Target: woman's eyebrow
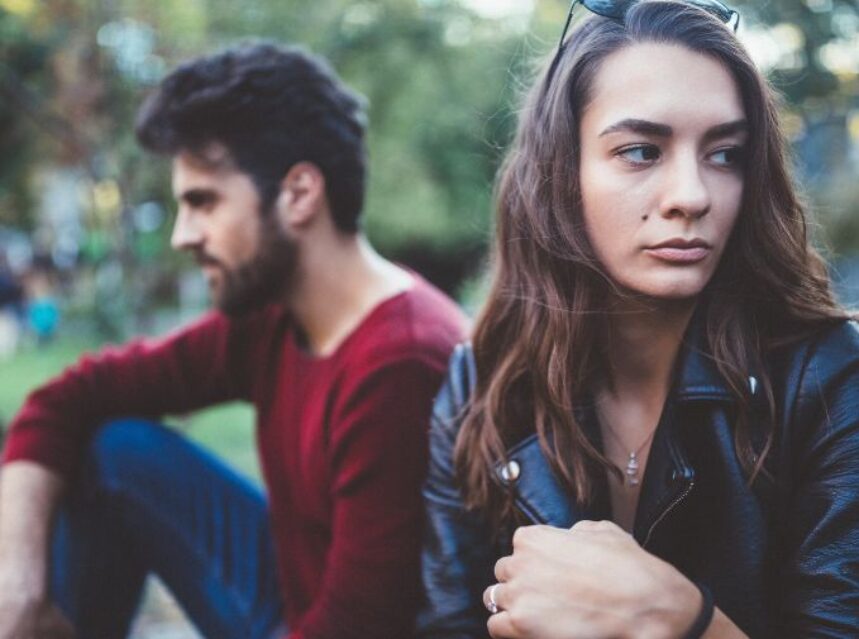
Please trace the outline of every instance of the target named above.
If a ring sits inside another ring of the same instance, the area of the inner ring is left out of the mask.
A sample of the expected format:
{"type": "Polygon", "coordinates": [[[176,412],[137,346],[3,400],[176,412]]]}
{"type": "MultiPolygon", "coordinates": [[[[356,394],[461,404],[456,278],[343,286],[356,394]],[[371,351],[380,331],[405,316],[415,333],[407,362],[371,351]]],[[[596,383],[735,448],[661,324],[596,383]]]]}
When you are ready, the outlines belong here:
{"type": "MultiPolygon", "coordinates": [[[[619,121],[607,127],[597,137],[601,137],[618,132],[629,132],[658,137],[668,138],[672,136],[673,130],[671,126],[646,120],[632,118],[628,118],[619,121]]],[[[742,133],[747,133],[749,127],[746,119],[739,119],[710,127],[704,135],[704,139],[708,141],[742,133]]]]}
{"type": "Polygon", "coordinates": [[[627,118],[609,126],[600,133],[598,137],[602,137],[613,133],[622,132],[629,132],[660,137],[670,137],[674,131],[670,126],[641,119],[627,118]]]}
{"type": "Polygon", "coordinates": [[[739,134],[744,134],[748,133],[749,127],[747,120],[740,119],[711,127],[706,133],[704,137],[705,141],[710,141],[739,134]]]}

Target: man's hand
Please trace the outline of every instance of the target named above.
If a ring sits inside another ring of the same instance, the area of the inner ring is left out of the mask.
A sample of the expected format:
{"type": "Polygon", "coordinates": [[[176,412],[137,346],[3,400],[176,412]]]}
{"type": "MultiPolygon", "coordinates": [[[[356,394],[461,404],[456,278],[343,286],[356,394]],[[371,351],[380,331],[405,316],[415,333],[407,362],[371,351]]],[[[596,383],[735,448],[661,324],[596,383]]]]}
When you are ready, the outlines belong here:
{"type": "Polygon", "coordinates": [[[29,462],[11,462],[4,466],[0,475],[0,639],[64,639],[74,636],[71,627],[47,597],[47,552],[51,518],[64,483],[51,471],[29,462]]]}
{"type": "Polygon", "coordinates": [[[513,540],[513,554],[498,561],[494,571],[499,583],[484,592],[484,603],[494,600],[499,610],[488,622],[489,633],[496,639],[564,639],[624,637],[673,638],[682,636],[692,625],[702,606],[702,598],[699,589],[671,565],[641,549],[630,535],[611,522],[582,521],[569,530],[543,526],[524,527],[517,530],[513,540]]]}

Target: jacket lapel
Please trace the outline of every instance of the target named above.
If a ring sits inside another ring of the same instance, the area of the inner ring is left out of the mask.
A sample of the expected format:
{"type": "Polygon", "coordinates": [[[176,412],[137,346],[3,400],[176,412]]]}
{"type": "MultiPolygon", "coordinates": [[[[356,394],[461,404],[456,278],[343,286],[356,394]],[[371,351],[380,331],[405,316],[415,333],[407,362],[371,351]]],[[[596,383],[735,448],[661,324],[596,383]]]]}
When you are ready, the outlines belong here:
{"type": "Polygon", "coordinates": [[[569,528],[581,519],[590,518],[590,514],[575,504],[559,482],[540,446],[538,436],[535,434],[528,437],[509,450],[507,454],[507,462],[496,465],[496,476],[501,483],[513,487],[516,507],[530,520],[536,524],[545,524],[563,528],[569,528]]]}
{"type": "MultiPolygon", "coordinates": [[[[733,402],[733,396],[712,359],[707,353],[702,318],[696,313],[685,336],[675,375],[675,382],[654,437],[643,481],[634,527],[634,537],[645,546],[659,522],[694,489],[695,471],[689,462],[677,436],[678,428],[698,428],[698,424],[680,424],[684,405],[691,402],[733,402]]],[[[507,462],[498,464],[495,469],[497,480],[513,488],[517,508],[534,523],[568,528],[581,519],[597,519],[610,517],[605,481],[599,482],[597,498],[592,508],[583,508],[577,505],[560,483],[541,449],[537,435],[533,434],[507,451],[507,462]]],[[[599,430],[592,414],[585,410],[579,416],[579,422],[599,442],[599,430]]],[[[752,374],[748,381],[753,395],[758,381],[752,374]]]]}

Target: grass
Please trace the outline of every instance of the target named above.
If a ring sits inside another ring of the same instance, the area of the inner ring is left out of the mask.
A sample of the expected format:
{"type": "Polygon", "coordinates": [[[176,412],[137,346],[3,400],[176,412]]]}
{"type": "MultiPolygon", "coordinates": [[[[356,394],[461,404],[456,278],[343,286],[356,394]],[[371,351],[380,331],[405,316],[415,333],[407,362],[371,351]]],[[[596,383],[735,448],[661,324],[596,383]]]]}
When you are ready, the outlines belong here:
{"type": "MultiPolygon", "coordinates": [[[[49,344],[39,347],[30,343],[24,343],[10,360],[0,361],[0,421],[8,422],[18,410],[29,392],[52,377],[77,360],[83,353],[97,349],[99,345],[95,338],[66,335],[49,344]]],[[[247,404],[233,403],[213,407],[186,417],[166,420],[194,440],[221,457],[241,472],[259,481],[260,475],[255,447],[253,430],[254,410],[247,404]]]]}

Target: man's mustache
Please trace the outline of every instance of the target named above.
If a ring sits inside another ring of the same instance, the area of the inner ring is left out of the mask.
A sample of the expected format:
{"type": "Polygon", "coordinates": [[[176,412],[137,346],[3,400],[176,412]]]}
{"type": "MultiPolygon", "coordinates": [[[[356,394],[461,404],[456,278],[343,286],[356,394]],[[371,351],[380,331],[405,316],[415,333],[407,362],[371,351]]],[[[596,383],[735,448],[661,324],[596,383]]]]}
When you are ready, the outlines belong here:
{"type": "Polygon", "coordinates": [[[223,268],[223,265],[220,260],[209,254],[201,251],[194,252],[194,258],[198,266],[202,267],[209,266],[213,266],[223,268]]]}

